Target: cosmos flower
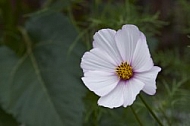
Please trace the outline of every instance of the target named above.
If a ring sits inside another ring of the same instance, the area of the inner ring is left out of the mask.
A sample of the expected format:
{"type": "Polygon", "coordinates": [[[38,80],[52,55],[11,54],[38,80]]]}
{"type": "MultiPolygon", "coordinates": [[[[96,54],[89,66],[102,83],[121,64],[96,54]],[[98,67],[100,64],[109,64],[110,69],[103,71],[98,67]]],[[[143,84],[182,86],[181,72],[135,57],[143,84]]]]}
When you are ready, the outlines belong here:
{"type": "Polygon", "coordinates": [[[82,77],[82,80],[88,89],[92,91],[100,97],[98,101],[98,105],[110,108],[114,108],[122,106],[126,107],[130,105],[135,101],[136,97],[140,92],[141,90],[150,95],[154,95],[156,92],[156,78],[159,71],[161,71],[161,68],[157,66],[154,66],[152,58],[151,58],[145,35],[134,25],[124,25],[121,29],[117,31],[110,29],[103,29],[96,32],[94,36],[93,47],[90,51],[85,53],[82,58],[81,65],[81,69],[82,67],[84,73],[84,77],[82,77]]]}

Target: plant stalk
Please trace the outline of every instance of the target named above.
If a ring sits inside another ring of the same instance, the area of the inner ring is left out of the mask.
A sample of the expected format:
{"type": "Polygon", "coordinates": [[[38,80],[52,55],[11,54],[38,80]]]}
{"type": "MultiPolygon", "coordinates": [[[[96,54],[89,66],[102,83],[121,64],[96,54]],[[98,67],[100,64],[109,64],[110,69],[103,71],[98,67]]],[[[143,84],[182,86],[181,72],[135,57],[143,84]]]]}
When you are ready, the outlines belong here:
{"type": "Polygon", "coordinates": [[[140,126],[143,126],[143,124],[135,111],[131,105],[130,107],[134,115],[140,126]]]}
{"type": "Polygon", "coordinates": [[[152,116],[157,122],[160,126],[164,126],[163,125],[156,115],[152,110],[148,104],[146,102],[141,95],[140,93],[139,96],[141,100],[150,113],[152,116]]]}

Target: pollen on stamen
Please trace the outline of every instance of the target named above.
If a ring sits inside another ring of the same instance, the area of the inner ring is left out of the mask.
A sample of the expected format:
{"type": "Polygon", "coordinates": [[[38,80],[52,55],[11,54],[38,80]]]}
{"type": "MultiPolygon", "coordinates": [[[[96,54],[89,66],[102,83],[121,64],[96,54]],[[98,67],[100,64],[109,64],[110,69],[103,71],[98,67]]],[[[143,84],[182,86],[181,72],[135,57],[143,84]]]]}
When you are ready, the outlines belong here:
{"type": "Polygon", "coordinates": [[[125,80],[129,80],[133,75],[133,71],[131,66],[126,62],[122,62],[119,66],[116,67],[116,73],[120,79],[125,80]]]}

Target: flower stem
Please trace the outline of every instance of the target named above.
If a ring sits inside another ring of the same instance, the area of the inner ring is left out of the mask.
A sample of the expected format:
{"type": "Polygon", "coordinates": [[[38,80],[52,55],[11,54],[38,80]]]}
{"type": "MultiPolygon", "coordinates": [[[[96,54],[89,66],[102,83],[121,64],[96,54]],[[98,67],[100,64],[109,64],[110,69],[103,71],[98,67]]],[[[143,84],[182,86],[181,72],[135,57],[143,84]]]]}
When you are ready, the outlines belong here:
{"type": "Polygon", "coordinates": [[[134,115],[140,126],[144,126],[143,125],[140,119],[135,111],[131,105],[130,107],[134,115]]]}
{"type": "Polygon", "coordinates": [[[141,100],[146,107],[150,113],[160,126],[164,126],[163,125],[156,115],[152,110],[149,105],[148,105],[140,94],[139,95],[139,96],[141,100]]]}

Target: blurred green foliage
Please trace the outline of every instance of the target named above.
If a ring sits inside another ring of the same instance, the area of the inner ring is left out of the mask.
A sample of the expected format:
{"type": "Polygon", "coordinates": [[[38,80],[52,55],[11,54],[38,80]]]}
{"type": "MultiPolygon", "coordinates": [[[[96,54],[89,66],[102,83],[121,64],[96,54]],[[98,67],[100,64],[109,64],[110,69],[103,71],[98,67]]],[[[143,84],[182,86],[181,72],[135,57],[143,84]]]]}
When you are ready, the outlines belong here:
{"type": "MultiPolygon", "coordinates": [[[[190,95],[189,77],[190,69],[190,51],[187,46],[190,40],[187,36],[190,32],[190,19],[189,15],[190,9],[190,2],[187,0],[178,0],[171,2],[174,5],[167,18],[162,18],[162,10],[152,11],[146,0],[120,0],[116,1],[112,0],[48,0],[44,1],[30,0],[0,0],[0,8],[0,82],[0,125],[5,126],[14,126],[23,124],[27,126],[103,126],[107,125],[112,126],[136,126],[138,123],[133,114],[131,107],[114,109],[112,110],[98,106],[97,101],[98,97],[93,93],[86,90],[80,79],[82,75],[82,71],[79,67],[81,57],[85,50],[90,50],[94,33],[101,28],[112,28],[117,30],[124,24],[134,24],[138,26],[140,30],[144,32],[147,37],[148,42],[155,64],[162,67],[162,71],[159,75],[157,81],[158,90],[155,96],[149,96],[142,94],[143,96],[164,125],[168,126],[189,125],[190,111],[189,107],[190,95]]],[[[133,103],[133,108],[145,126],[158,125],[137,96],[137,100],[133,103]]]]}

